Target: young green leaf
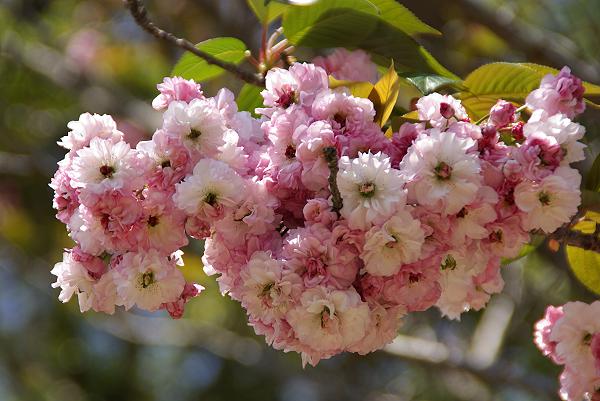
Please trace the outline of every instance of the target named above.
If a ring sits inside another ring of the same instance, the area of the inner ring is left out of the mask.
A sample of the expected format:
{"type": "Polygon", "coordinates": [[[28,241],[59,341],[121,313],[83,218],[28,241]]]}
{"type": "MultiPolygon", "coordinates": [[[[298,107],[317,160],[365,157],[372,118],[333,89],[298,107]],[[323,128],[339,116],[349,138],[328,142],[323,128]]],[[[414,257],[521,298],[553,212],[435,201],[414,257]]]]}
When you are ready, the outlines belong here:
{"type": "MultiPolygon", "coordinates": [[[[529,63],[514,63],[499,62],[484,65],[471,72],[463,82],[466,89],[455,96],[460,98],[472,117],[478,118],[486,115],[498,99],[503,99],[523,104],[528,94],[533,90],[539,87],[541,79],[547,74],[557,74],[558,70],[541,65],[529,63]]],[[[600,87],[589,83],[583,83],[586,90],[585,96],[595,96],[600,95],[600,87]]]]}
{"type": "Polygon", "coordinates": [[[262,88],[249,84],[245,84],[241,89],[237,97],[236,101],[238,105],[238,109],[241,111],[248,111],[256,116],[255,109],[263,106],[263,99],[261,94],[262,88]]]}
{"type": "Polygon", "coordinates": [[[354,46],[368,36],[371,31],[376,27],[378,19],[378,9],[370,2],[366,0],[321,0],[310,6],[290,6],[283,18],[283,26],[285,35],[292,44],[318,48],[322,48],[342,46],[354,46]]]}
{"type": "MultiPolygon", "coordinates": [[[[198,82],[208,80],[217,77],[226,71],[217,66],[211,65],[204,60],[191,53],[185,53],[176,64],[171,73],[172,76],[180,76],[186,79],[193,79],[198,82]]],[[[221,60],[239,65],[245,58],[246,45],[238,39],[229,37],[221,37],[204,41],[196,45],[197,48],[221,60]]]]}
{"type": "Polygon", "coordinates": [[[397,1],[395,0],[370,0],[379,10],[382,19],[411,36],[419,34],[423,34],[442,35],[439,31],[432,27],[426,24],[417,17],[408,9],[397,1]]]}
{"type": "MultiPolygon", "coordinates": [[[[569,264],[576,278],[592,291],[600,295],[600,254],[572,246],[567,246],[566,251],[569,264]]],[[[575,225],[574,229],[590,234],[594,232],[596,224],[600,224],[600,214],[593,212],[587,212],[584,220],[575,225]]]]}
{"type": "Polygon", "coordinates": [[[287,6],[288,5],[277,2],[261,0],[246,0],[247,4],[257,17],[261,24],[270,24],[274,20],[283,14],[287,6]]]}
{"type": "Polygon", "coordinates": [[[369,98],[374,104],[376,111],[375,120],[382,128],[388,120],[396,103],[399,93],[399,78],[392,62],[387,72],[375,85],[369,96],[369,98]]]}
{"type": "Polygon", "coordinates": [[[345,87],[349,89],[352,95],[356,97],[368,98],[369,95],[375,86],[370,82],[360,82],[354,81],[338,80],[330,76],[329,79],[329,88],[333,89],[341,87],[345,87]]]}

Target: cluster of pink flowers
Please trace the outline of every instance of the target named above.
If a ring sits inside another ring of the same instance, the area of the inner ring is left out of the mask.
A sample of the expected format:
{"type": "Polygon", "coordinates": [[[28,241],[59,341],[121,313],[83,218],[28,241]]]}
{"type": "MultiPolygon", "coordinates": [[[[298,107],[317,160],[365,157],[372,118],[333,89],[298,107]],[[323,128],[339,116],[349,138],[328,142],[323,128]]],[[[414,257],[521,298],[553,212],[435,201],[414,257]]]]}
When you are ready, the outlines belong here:
{"type": "MultiPolygon", "coordinates": [[[[150,140],[131,149],[109,116],[83,114],[60,144],[69,150],[50,186],[56,190],[54,204],[76,245],[53,270],[64,302],[77,292],[81,308],[112,313],[116,305],[154,310],[164,308],[174,317],[182,316],[184,303],[199,293],[199,286],[186,282],[178,267],[187,237],[205,240],[204,272],[218,275],[219,288],[243,305],[254,328],[274,348],[301,353],[303,362],[313,364],[344,351],[365,354],[383,347],[395,337],[404,315],[437,306],[445,317],[458,318],[463,312],[484,307],[491,295],[502,290],[501,259],[515,257],[534,231],[551,232],[570,220],[580,202],[579,173],[568,165],[583,158],[581,139],[585,129],[569,118],[581,111],[580,81],[563,71],[556,80],[545,78],[542,87],[527,98],[534,115],[524,124],[512,103],[498,101],[484,126],[472,123],[459,99],[435,93],[421,98],[416,105],[422,123],[406,123],[389,139],[374,121],[376,112],[370,99],[354,97],[345,88],[330,90],[327,71],[315,64],[295,63],[288,69],[274,68],[267,73],[260,119],[238,110],[233,94],[224,88],[214,97],[206,97],[195,82],[166,77],[152,106],[163,112],[163,123],[150,140]],[[344,206],[334,209],[332,189],[338,189],[344,206]],[[331,171],[337,171],[337,186],[330,182],[331,171]]],[[[377,70],[364,54],[339,51],[318,61],[340,80],[373,80],[377,70]]]]}
{"type": "Polygon", "coordinates": [[[560,378],[561,387],[560,392],[561,398],[566,401],[576,401],[587,400],[596,401],[600,400],[600,318],[600,300],[590,304],[579,302],[570,302],[560,307],[549,306],[543,319],[535,324],[535,342],[544,355],[548,357],[557,364],[565,366],[560,378]]]}

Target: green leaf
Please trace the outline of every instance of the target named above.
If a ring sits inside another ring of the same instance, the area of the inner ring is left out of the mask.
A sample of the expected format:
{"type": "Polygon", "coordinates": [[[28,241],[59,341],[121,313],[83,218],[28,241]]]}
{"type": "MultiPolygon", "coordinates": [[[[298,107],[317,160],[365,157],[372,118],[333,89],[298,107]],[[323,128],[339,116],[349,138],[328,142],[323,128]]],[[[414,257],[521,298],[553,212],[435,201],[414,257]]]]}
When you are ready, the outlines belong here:
{"type": "Polygon", "coordinates": [[[290,6],[284,15],[283,20],[284,34],[292,44],[318,48],[322,48],[342,46],[354,46],[368,36],[371,31],[376,27],[378,19],[378,9],[370,2],[366,0],[321,0],[310,6],[290,6]]]}
{"type": "Polygon", "coordinates": [[[343,80],[338,80],[331,76],[329,76],[329,86],[332,90],[340,87],[344,87],[349,89],[351,94],[356,97],[368,98],[369,94],[373,91],[374,85],[370,82],[351,81],[343,80]]]}
{"type": "MultiPolygon", "coordinates": [[[[556,75],[560,71],[554,68],[538,64],[532,63],[520,63],[539,72],[543,75],[551,74],[556,75]]],[[[585,97],[591,96],[593,97],[600,96],[600,86],[584,81],[583,85],[585,89],[585,97]]]]}
{"type": "MultiPolygon", "coordinates": [[[[572,246],[567,246],[566,251],[569,264],[576,278],[592,291],[600,295],[600,254],[572,246]]],[[[593,212],[587,212],[584,220],[575,225],[574,229],[590,234],[594,232],[596,224],[600,222],[600,214],[593,212]]]]}
{"type": "Polygon", "coordinates": [[[263,24],[270,24],[274,20],[283,14],[288,5],[279,2],[275,2],[262,0],[246,0],[248,5],[257,17],[259,21],[263,24]]]}
{"type": "Polygon", "coordinates": [[[375,120],[382,128],[388,120],[396,103],[399,93],[399,78],[392,62],[387,73],[376,83],[369,97],[369,98],[374,104],[376,112],[375,120]]]}
{"type": "MultiPolygon", "coordinates": [[[[529,93],[539,87],[541,79],[547,74],[557,74],[559,71],[550,67],[529,63],[514,63],[499,62],[484,65],[471,72],[463,82],[466,89],[455,96],[463,100],[463,104],[471,116],[477,119],[486,115],[498,99],[502,99],[522,104],[529,93]]],[[[600,87],[589,83],[584,83],[586,90],[586,95],[595,96],[600,95],[600,87]]]]}
{"type": "Polygon", "coordinates": [[[438,91],[443,88],[450,87],[459,87],[462,85],[462,81],[452,79],[447,77],[431,74],[400,74],[409,81],[418,89],[425,95],[438,91]]]}
{"type": "Polygon", "coordinates": [[[594,161],[588,173],[585,187],[592,191],[600,191],[600,153],[594,161]]]}
{"type": "Polygon", "coordinates": [[[445,68],[423,47],[410,36],[394,27],[384,20],[378,19],[376,28],[363,40],[355,46],[375,54],[374,61],[385,66],[389,65],[390,59],[394,61],[398,72],[420,74],[434,74],[458,81],[461,79],[445,68]]]}
{"type": "Polygon", "coordinates": [[[531,91],[539,87],[540,81],[544,74],[540,71],[523,64],[499,62],[487,64],[478,68],[469,74],[463,82],[470,94],[480,96],[484,95],[509,100],[523,100],[531,91]]]}
{"type": "Polygon", "coordinates": [[[417,17],[407,8],[395,0],[370,0],[379,10],[381,18],[407,34],[412,36],[418,34],[426,34],[441,35],[441,33],[436,29],[426,24],[417,17]]]}
{"type": "Polygon", "coordinates": [[[244,84],[237,97],[236,101],[238,105],[238,109],[242,111],[248,111],[256,116],[255,109],[263,106],[263,98],[261,94],[262,88],[254,85],[248,84],[244,84]]]}
{"type": "MultiPolygon", "coordinates": [[[[204,60],[191,53],[186,52],[180,59],[171,72],[171,76],[180,76],[186,79],[193,79],[198,82],[208,80],[217,77],[226,71],[217,66],[211,65],[204,60]]],[[[240,64],[245,58],[246,45],[238,39],[229,37],[223,37],[206,40],[196,45],[197,48],[223,61],[236,64],[240,64]]]]}

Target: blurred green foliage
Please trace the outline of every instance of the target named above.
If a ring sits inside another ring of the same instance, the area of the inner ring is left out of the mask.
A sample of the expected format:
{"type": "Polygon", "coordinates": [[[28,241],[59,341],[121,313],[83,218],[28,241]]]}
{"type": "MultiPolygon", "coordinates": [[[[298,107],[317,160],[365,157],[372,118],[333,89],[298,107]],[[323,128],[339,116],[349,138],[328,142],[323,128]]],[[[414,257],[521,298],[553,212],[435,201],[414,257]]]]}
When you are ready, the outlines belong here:
{"type": "MultiPolygon", "coordinates": [[[[594,296],[574,279],[566,266],[564,254],[549,253],[543,245],[528,257],[505,268],[506,289],[485,313],[467,313],[461,322],[442,321],[435,310],[409,317],[401,334],[424,340],[429,344],[443,344],[447,353],[444,361],[396,355],[382,351],[365,357],[342,355],[303,371],[298,356],[271,350],[246,324],[245,315],[237,303],[220,296],[213,278],[205,276],[201,269],[201,246],[197,243],[187,248],[185,274],[207,287],[206,292],[190,303],[183,320],[173,321],[161,314],[118,313],[112,317],[91,313],[80,315],[75,301],[63,306],[57,299],[58,292],[50,288],[50,269],[61,257],[61,249],[71,246],[63,225],[54,219],[48,183],[63,152],[55,143],[66,131],[66,123],[86,111],[112,114],[131,142],[149,137],[161,118],[150,106],[157,84],[170,70],[181,53],[146,35],[132,21],[118,0],[0,0],[0,263],[0,400],[4,401],[273,400],[291,401],[330,400],[533,400],[554,399],[559,369],[540,354],[532,343],[532,327],[547,304],[559,304],[572,299],[590,301],[594,296]],[[491,338],[481,335],[486,327],[497,334],[491,338]]],[[[401,2],[427,23],[443,32],[443,37],[425,38],[421,41],[447,68],[461,76],[483,63],[497,60],[537,62],[556,66],[541,49],[523,47],[517,40],[461,6],[465,1],[406,1],[401,2]]],[[[473,2],[503,15],[517,27],[526,26],[552,41],[559,53],[574,57],[574,71],[597,83],[599,56],[597,43],[600,2],[582,0],[546,0],[492,1],[473,2]]],[[[260,26],[243,0],[150,1],[150,9],[159,24],[197,43],[219,35],[240,38],[253,50],[260,41],[260,26]]],[[[584,115],[591,154],[598,151],[599,113],[590,110],[584,115]]],[[[211,95],[224,84],[237,91],[242,86],[226,75],[203,87],[211,95]]]]}

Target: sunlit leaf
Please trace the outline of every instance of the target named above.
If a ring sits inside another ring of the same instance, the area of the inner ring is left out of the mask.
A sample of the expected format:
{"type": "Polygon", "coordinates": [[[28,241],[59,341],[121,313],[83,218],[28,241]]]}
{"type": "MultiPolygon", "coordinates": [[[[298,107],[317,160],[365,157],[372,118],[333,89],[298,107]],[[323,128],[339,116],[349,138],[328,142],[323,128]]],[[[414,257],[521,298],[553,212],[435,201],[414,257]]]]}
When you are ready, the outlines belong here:
{"type": "MultiPolygon", "coordinates": [[[[538,64],[532,63],[520,63],[539,72],[544,75],[549,74],[556,75],[560,71],[554,68],[538,64]]],[[[600,96],[600,86],[584,81],[583,85],[585,89],[585,96],[600,96]]]]}
{"type": "Polygon", "coordinates": [[[287,6],[286,4],[282,4],[282,2],[278,2],[261,0],[246,0],[247,4],[257,17],[260,22],[264,24],[268,24],[283,14],[287,6]]]}
{"type": "Polygon", "coordinates": [[[367,98],[375,86],[370,82],[362,82],[342,80],[338,80],[330,76],[329,79],[329,88],[335,89],[340,87],[344,87],[348,88],[353,96],[358,97],[367,98]]]}
{"type": "Polygon", "coordinates": [[[426,24],[417,17],[408,9],[397,1],[395,0],[370,0],[379,10],[381,18],[409,35],[422,34],[426,34],[441,35],[441,33],[436,29],[426,24]]]}
{"type": "Polygon", "coordinates": [[[263,98],[261,94],[262,88],[249,84],[245,84],[240,91],[237,97],[236,101],[238,105],[238,109],[242,111],[248,111],[255,115],[255,109],[263,106],[263,98]]]}
{"type": "MultiPolygon", "coordinates": [[[[545,66],[529,63],[512,63],[500,62],[483,65],[472,72],[464,80],[465,91],[455,95],[461,99],[472,117],[479,118],[487,114],[498,99],[503,99],[523,104],[528,94],[539,86],[543,76],[550,73],[557,74],[558,70],[545,66]]],[[[589,83],[584,83],[586,94],[591,96],[600,95],[600,87],[589,83]]]]}
{"type": "MultiPolygon", "coordinates": [[[[570,267],[577,279],[593,292],[600,294],[600,254],[592,251],[588,251],[574,246],[567,246],[566,251],[570,267]]],[[[600,223],[600,214],[593,212],[587,212],[584,220],[575,225],[573,229],[589,234],[593,233],[597,223],[600,223]]]]}
{"type": "Polygon", "coordinates": [[[388,71],[375,85],[369,96],[369,98],[374,104],[376,112],[375,120],[379,125],[383,127],[390,117],[399,94],[399,78],[392,62],[392,64],[388,71]]]}
{"type": "Polygon", "coordinates": [[[397,132],[400,128],[402,124],[407,123],[420,123],[421,121],[418,116],[418,112],[416,110],[405,114],[401,116],[396,116],[392,118],[392,122],[391,126],[394,132],[397,132]]]}
{"type": "MultiPolygon", "coordinates": [[[[208,80],[217,77],[226,71],[217,66],[209,64],[204,60],[191,53],[187,52],[180,59],[171,72],[171,76],[180,76],[187,79],[193,79],[198,82],[208,80]]],[[[246,45],[238,39],[227,37],[221,37],[204,41],[196,45],[197,48],[223,61],[236,64],[240,64],[245,58],[246,45]]]]}

